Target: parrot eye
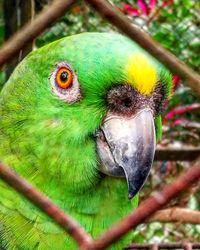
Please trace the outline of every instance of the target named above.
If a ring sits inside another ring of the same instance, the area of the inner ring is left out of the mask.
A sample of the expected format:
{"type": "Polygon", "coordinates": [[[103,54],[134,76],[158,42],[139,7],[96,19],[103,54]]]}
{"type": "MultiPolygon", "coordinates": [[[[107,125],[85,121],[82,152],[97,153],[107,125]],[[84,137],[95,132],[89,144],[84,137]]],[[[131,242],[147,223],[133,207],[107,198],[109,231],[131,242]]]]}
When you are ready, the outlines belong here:
{"type": "Polygon", "coordinates": [[[54,71],[50,76],[50,80],[52,88],[53,93],[54,93],[62,100],[66,102],[71,103],[79,101],[81,97],[80,91],[79,84],[77,77],[71,68],[70,65],[64,62],[61,62],[56,65],[56,69],[54,71]]]}
{"type": "Polygon", "coordinates": [[[66,89],[71,86],[73,78],[72,80],[72,73],[69,69],[65,68],[60,68],[57,73],[56,76],[56,82],[58,86],[59,87],[63,89],[66,89]]]}

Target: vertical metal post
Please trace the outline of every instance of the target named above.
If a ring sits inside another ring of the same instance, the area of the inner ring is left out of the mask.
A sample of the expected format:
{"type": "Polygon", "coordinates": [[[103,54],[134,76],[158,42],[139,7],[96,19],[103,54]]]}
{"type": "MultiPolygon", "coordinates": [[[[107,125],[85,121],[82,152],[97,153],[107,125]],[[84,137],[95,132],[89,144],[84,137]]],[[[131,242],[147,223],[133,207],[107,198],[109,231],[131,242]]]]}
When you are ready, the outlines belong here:
{"type": "MultiPolygon", "coordinates": [[[[33,19],[34,15],[34,0],[4,0],[4,4],[3,6],[4,12],[5,34],[4,39],[7,40],[19,29],[26,23],[31,19],[33,19]]],[[[13,71],[17,64],[32,50],[33,46],[33,42],[31,42],[12,59],[13,60],[6,64],[6,79],[8,79],[10,75],[13,71]]]]}

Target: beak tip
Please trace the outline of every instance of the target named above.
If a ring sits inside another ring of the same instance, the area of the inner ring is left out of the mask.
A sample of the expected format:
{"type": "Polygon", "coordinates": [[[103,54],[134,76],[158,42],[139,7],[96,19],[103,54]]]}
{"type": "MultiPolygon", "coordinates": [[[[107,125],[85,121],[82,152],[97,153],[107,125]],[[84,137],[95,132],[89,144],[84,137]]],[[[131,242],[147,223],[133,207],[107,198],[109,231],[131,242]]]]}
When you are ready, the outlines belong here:
{"type": "Polygon", "coordinates": [[[128,193],[128,198],[130,201],[133,197],[133,195],[129,194],[128,193]]]}
{"type": "Polygon", "coordinates": [[[128,195],[128,199],[131,200],[135,195],[135,193],[133,193],[129,192],[128,195]]]}

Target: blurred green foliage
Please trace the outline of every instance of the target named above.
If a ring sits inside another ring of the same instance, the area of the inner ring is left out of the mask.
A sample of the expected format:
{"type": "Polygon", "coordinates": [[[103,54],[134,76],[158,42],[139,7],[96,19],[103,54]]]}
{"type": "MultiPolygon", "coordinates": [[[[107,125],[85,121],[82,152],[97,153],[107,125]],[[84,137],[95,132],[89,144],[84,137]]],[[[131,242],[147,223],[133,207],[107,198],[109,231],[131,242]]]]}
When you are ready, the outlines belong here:
{"type": "Polygon", "coordinates": [[[159,42],[173,53],[180,59],[184,61],[196,70],[200,72],[200,67],[199,69],[200,61],[200,57],[196,56],[200,53],[200,31],[199,27],[200,23],[200,19],[199,15],[200,11],[200,5],[198,1],[184,0],[185,1],[180,0],[174,1],[172,5],[166,7],[161,9],[159,14],[157,20],[151,22],[149,28],[150,32],[153,36],[159,42]]]}

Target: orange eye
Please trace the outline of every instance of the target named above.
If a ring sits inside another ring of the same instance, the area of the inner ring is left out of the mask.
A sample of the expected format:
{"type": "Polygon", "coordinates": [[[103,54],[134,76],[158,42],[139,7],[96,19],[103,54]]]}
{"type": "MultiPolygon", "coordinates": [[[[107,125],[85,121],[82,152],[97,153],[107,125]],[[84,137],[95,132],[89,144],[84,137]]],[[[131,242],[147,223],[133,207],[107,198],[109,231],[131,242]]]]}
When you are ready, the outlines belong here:
{"type": "Polygon", "coordinates": [[[73,78],[72,73],[68,68],[64,67],[63,67],[59,69],[56,74],[56,82],[59,87],[63,89],[67,89],[72,83],[73,78]]]}

